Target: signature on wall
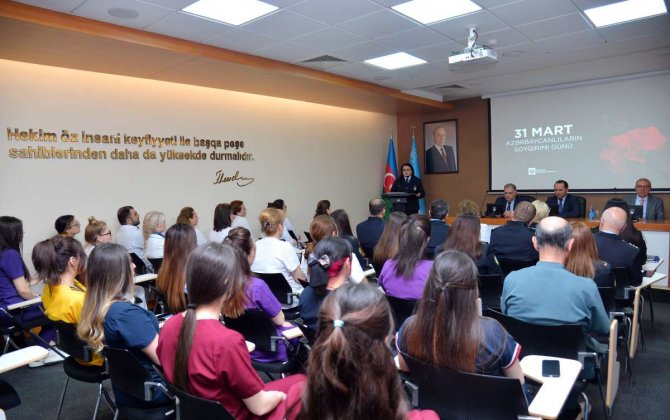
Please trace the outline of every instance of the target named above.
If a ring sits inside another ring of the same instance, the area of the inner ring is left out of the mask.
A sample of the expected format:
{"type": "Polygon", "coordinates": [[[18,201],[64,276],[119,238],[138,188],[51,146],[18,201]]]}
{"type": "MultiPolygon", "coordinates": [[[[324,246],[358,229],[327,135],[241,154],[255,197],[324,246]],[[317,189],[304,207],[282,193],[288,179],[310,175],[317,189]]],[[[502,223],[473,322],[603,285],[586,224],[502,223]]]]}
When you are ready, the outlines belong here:
{"type": "Polygon", "coordinates": [[[224,183],[235,182],[239,187],[243,187],[248,185],[254,182],[256,180],[252,177],[246,177],[240,175],[239,171],[235,171],[235,174],[231,176],[226,176],[222,170],[218,170],[215,175],[215,180],[212,184],[220,184],[224,183]]]}

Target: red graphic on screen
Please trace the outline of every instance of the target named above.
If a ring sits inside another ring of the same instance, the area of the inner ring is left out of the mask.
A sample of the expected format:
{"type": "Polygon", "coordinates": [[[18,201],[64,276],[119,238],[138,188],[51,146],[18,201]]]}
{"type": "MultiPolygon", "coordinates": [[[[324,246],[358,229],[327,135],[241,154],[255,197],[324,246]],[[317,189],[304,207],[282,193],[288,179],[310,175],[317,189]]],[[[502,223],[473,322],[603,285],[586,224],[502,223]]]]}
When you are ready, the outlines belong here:
{"type": "Polygon", "coordinates": [[[664,148],[667,141],[666,137],[655,127],[648,127],[634,129],[619,135],[612,136],[609,141],[609,147],[601,150],[600,155],[601,160],[610,162],[611,170],[615,173],[621,173],[626,171],[629,163],[642,164],[646,163],[650,153],[664,148]]]}

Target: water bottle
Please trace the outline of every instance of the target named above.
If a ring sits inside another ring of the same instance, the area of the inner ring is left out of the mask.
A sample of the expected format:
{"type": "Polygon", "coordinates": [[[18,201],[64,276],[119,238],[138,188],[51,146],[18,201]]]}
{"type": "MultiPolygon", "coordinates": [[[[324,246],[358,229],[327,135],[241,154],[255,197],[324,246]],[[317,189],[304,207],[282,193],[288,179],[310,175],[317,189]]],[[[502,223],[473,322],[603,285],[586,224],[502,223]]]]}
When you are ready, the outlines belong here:
{"type": "Polygon", "coordinates": [[[589,213],[589,219],[590,221],[594,221],[596,218],[597,214],[596,209],[595,211],[593,207],[591,207],[589,213]]]}

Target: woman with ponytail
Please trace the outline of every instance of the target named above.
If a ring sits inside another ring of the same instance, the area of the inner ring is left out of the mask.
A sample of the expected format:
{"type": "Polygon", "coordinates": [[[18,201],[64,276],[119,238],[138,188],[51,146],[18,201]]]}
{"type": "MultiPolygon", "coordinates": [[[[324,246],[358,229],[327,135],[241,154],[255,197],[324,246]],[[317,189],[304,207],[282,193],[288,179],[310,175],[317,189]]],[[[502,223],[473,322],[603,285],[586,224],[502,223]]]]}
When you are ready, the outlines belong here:
{"type": "MultiPolygon", "coordinates": [[[[479,315],[476,302],[478,297],[478,275],[477,268],[472,258],[463,252],[454,250],[449,250],[439,254],[435,259],[422,298],[418,304],[416,315],[409,317],[399,329],[396,340],[399,350],[419,360],[439,367],[465,372],[517,378],[523,384],[524,380],[518,359],[521,348],[496,320],[479,315]]],[[[402,370],[408,370],[406,365],[400,355],[400,366],[402,370]]]]}
{"type": "MultiPolygon", "coordinates": [[[[130,302],[127,297],[132,295],[134,284],[134,268],[127,250],[121,245],[110,243],[97,245],[92,252],[88,261],[87,270],[88,289],[77,328],[78,336],[97,351],[102,350],[104,345],[114,348],[127,349],[150,373],[153,381],[160,383],[161,379],[152,365],[160,364],[156,355],[156,349],[158,341],[158,322],[154,314],[130,302]]],[[[137,400],[113,386],[116,403],[124,406],[141,408],[162,405],[168,403],[168,397],[161,392],[156,392],[152,401],[137,400]]]]}
{"type": "MultiPolygon", "coordinates": [[[[53,321],[59,321],[75,325],[79,323],[87,289],[84,281],[87,258],[82,246],[77,240],[71,237],[57,235],[49,239],[37,243],[33,249],[32,256],[32,261],[40,279],[44,280],[45,284],[42,296],[42,301],[47,317],[53,321]]],[[[93,361],[81,364],[102,366],[103,358],[98,355],[94,355],[93,361]]]]}
{"type": "Polygon", "coordinates": [[[398,374],[394,366],[393,357],[387,345],[393,330],[392,319],[389,306],[384,296],[377,288],[367,284],[344,284],[325,299],[318,318],[318,334],[310,356],[307,374],[307,382],[298,384],[291,388],[287,397],[287,419],[333,420],[338,419],[438,419],[433,411],[413,411],[409,412],[398,374]]]}
{"type": "MultiPolygon", "coordinates": [[[[239,262],[242,257],[239,251],[228,245],[210,242],[194,251],[188,261],[186,271],[189,303],[185,312],[169,319],[161,331],[157,352],[167,380],[180,389],[202,398],[218,401],[236,418],[242,419],[267,415],[271,418],[284,409],[280,404],[285,398],[285,392],[296,382],[305,379],[301,374],[264,384],[252,366],[244,338],[238,333],[225,327],[219,320],[223,304],[233,296],[244,292],[248,278],[244,273],[239,262]],[[282,407],[275,412],[278,406],[282,407]]],[[[242,307],[229,309],[241,311],[242,307]]]]}
{"type": "MultiPolygon", "coordinates": [[[[33,299],[35,296],[32,291],[30,282],[31,278],[30,273],[23,260],[21,253],[23,234],[23,225],[20,219],[10,216],[0,216],[0,307],[5,308],[10,305],[33,299]]],[[[31,321],[41,319],[44,325],[51,324],[37,305],[30,305],[19,316],[20,321],[31,321]]],[[[53,345],[55,338],[55,328],[51,327],[43,327],[38,335],[48,343],[53,345]]],[[[0,310],[0,325],[7,326],[13,325],[12,321],[0,310]]],[[[55,352],[50,351],[47,361],[63,360],[55,352]]]]}

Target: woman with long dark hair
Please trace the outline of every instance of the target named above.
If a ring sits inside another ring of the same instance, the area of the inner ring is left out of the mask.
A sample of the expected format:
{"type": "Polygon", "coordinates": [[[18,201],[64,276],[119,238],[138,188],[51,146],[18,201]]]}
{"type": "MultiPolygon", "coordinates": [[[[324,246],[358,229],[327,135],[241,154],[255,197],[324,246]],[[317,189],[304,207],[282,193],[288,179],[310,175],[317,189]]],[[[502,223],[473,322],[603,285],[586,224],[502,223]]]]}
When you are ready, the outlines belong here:
{"type": "MultiPolygon", "coordinates": [[[[31,276],[29,271],[22,258],[21,251],[24,231],[21,219],[10,216],[0,216],[0,307],[5,308],[10,305],[33,299],[35,296],[32,291],[30,282],[31,276]]],[[[18,318],[22,321],[42,320],[45,326],[50,323],[38,305],[32,305],[23,310],[18,318]]],[[[55,329],[51,327],[42,327],[39,336],[49,344],[53,344],[55,339],[55,329]]],[[[7,326],[13,325],[12,321],[0,310],[0,325],[7,326]]],[[[64,360],[56,353],[51,351],[47,358],[47,363],[51,363],[64,360]]],[[[48,347],[43,343],[36,344],[48,347]]]]}
{"type": "Polygon", "coordinates": [[[407,220],[407,215],[401,212],[392,212],[386,222],[380,238],[377,244],[374,248],[373,265],[377,273],[380,273],[383,266],[387,260],[395,258],[398,252],[399,246],[399,241],[400,229],[405,221],[407,220]]]}
{"type": "Polygon", "coordinates": [[[437,251],[438,253],[444,250],[455,250],[463,252],[472,258],[476,265],[479,274],[503,274],[501,269],[497,261],[493,255],[487,255],[487,244],[480,242],[480,220],[478,216],[472,214],[466,213],[457,216],[450,230],[450,234],[442,247],[438,247],[437,251]]]}
{"type": "MultiPolygon", "coordinates": [[[[155,353],[158,342],[158,322],[154,314],[128,301],[134,286],[134,271],[132,262],[126,249],[119,244],[108,243],[96,246],[88,261],[87,272],[88,288],[77,328],[78,336],[96,351],[101,351],[105,345],[114,348],[127,349],[145,368],[155,382],[162,382],[160,377],[154,368],[154,364],[161,365],[155,353]]],[[[151,402],[136,399],[112,385],[116,402],[121,405],[132,407],[151,407],[165,404],[169,401],[167,396],[160,391],[156,392],[151,402]]]]}
{"type": "Polygon", "coordinates": [[[420,298],[433,261],[425,259],[425,252],[431,230],[430,222],[425,216],[414,214],[404,222],[400,230],[398,254],[394,258],[386,261],[379,276],[379,284],[388,295],[399,298],[416,300],[420,298]]]}
{"type": "Polygon", "coordinates": [[[209,234],[208,241],[213,242],[222,243],[231,228],[232,222],[232,206],[228,203],[220,203],[215,208],[214,212],[213,227],[209,234]]]}
{"type": "Polygon", "coordinates": [[[582,222],[571,222],[573,237],[573,243],[566,257],[564,265],[567,270],[578,276],[594,279],[598,287],[614,287],[614,280],[611,267],[607,262],[600,260],[593,235],[587,225],[582,222]]]}
{"type": "Polygon", "coordinates": [[[165,237],[165,244],[163,262],[156,281],[157,288],[165,294],[166,302],[170,312],[174,314],[181,312],[186,309],[185,284],[185,272],[187,259],[196,247],[197,243],[197,238],[194,230],[190,225],[179,223],[170,227],[167,231],[165,237]]]}
{"type": "Polygon", "coordinates": [[[330,214],[337,226],[338,236],[346,240],[350,245],[359,263],[363,266],[363,260],[360,251],[360,244],[357,238],[353,234],[348,214],[344,209],[337,209],[330,214]]]}
{"type": "Polygon", "coordinates": [[[319,313],[317,339],[312,348],[307,374],[307,382],[295,385],[288,393],[286,419],[419,419],[438,419],[433,411],[409,412],[397,371],[393,366],[393,357],[386,344],[393,330],[392,319],[389,306],[383,294],[369,284],[345,284],[326,298],[319,313]]]}
{"type": "MultiPolygon", "coordinates": [[[[209,243],[196,249],[188,260],[186,274],[189,303],[184,314],[171,317],[161,330],[157,353],[159,359],[163,366],[166,379],[176,387],[199,397],[220,402],[233,417],[241,419],[272,413],[285,398],[285,392],[296,382],[305,379],[301,374],[264,384],[252,366],[244,338],[238,333],[225,327],[219,320],[223,303],[244,292],[248,279],[239,263],[242,257],[233,247],[223,244],[209,243]]],[[[228,310],[240,313],[245,309],[241,303],[228,310]]]]}
{"type": "MultiPolygon", "coordinates": [[[[416,314],[408,318],[400,328],[397,335],[397,344],[400,351],[419,360],[443,368],[466,372],[518,378],[521,383],[525,381],[518,360],[520,347],[498,322],[490,318],[480,316],[477,307],[478,290],[477,269],[471,257],[461,251],[449,250],[438,255],[435,260],[423,293],[423,298],[419,300],[416,314]]],[[[401,354],[400,364],[401,370],[408,370],[401,354]]]]}

